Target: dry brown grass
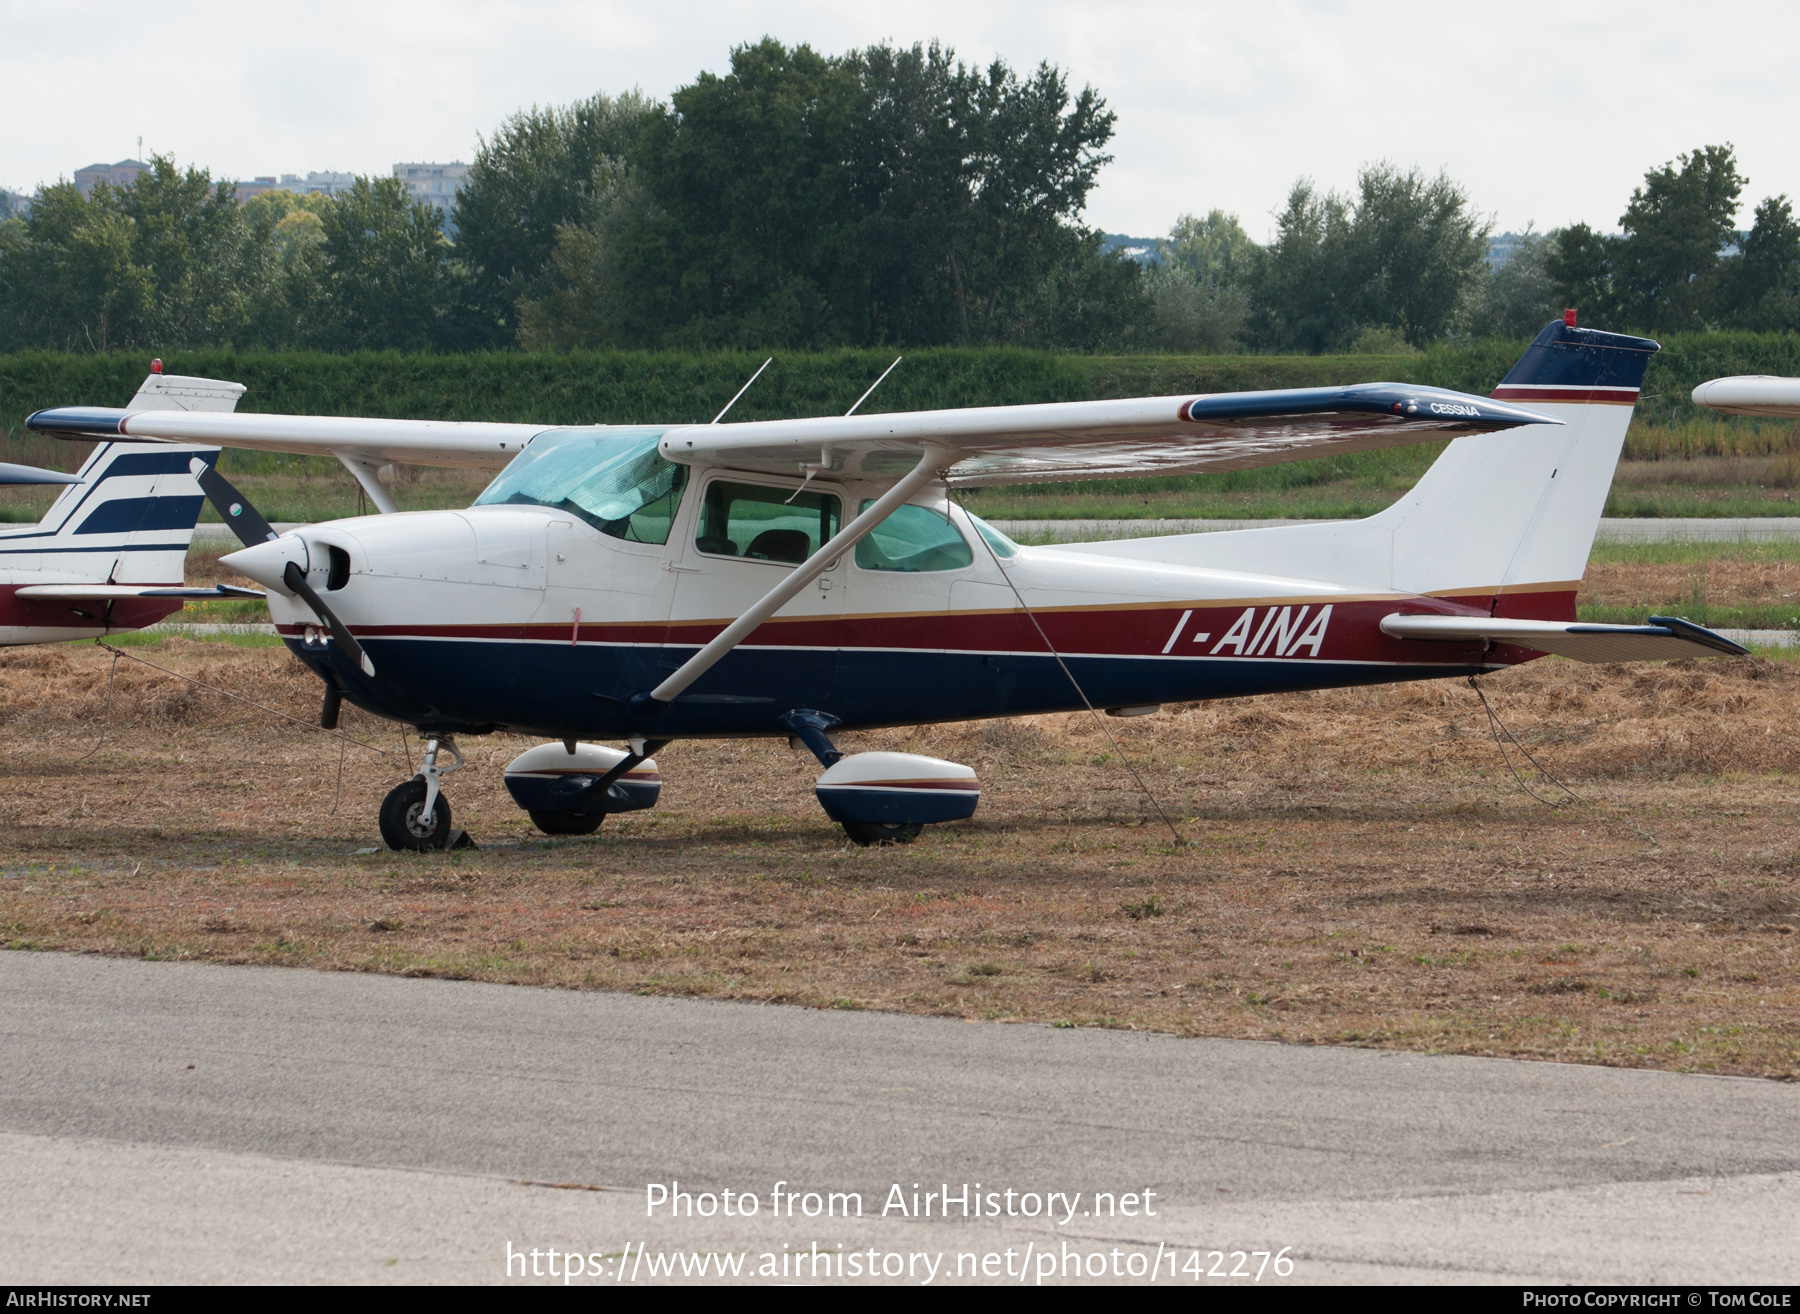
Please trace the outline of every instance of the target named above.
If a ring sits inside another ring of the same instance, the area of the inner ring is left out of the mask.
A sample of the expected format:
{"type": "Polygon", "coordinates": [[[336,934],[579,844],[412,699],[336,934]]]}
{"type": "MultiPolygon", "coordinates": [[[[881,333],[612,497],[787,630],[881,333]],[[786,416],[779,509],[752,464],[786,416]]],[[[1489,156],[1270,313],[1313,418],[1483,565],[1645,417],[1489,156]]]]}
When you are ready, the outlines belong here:
{"type": "Polygon", "coordinates": [[[1605,562],[1589,561],[1577,601],[1584,605],[1639,607],[1652,610],[1660,607],[1689,605],[1693,600],[1716,607],[1752,607],[1791,604],[1800,596],[1800,559],[1740,557],[1722,554],[1691,560],[1605,562]]]}
{"type": "MultiPolygon", "coordinates": [[[[93,649],[18,649],[1,655],[0,940],[10,945],[933,1013],[1796,1077],[1800,1072],[1800,986],[1795,977],[1800,865],[1794,832],[1800,671],[1763,660],[1600,669],[1547,661],[1488,680],[1501,714],[1583,801],[1554,813],[1521,794],[1499,761],[1473,693],[1453,682],[1189,706],[1111,726],[1191,841],[1179,849],[1156,823],[1092,721],[1075,715],[854,736],[850,747],[892,746],[976,765],[986,789],[979,817],[901,848],[861,851],[845,843],[810,797],[816,766],[775,742],[681,743],[663,752],[664,804],[578,840],[539,837],[505,796],[499,771],[524,740],[470,740],[472,765],[447,790],[481,850],[425,856],[375,852],[374,806],[408,770],[397,733],[347,711],[346,726],[388,754],[349,747],[336,813],[337,741],[121,661],[107,739],[94,751],[105,707],[108,655],[93,649]]],[[[310,720],[318,685],[279,648],[248,651],[173,639],[140,655],[310,720]]]]}

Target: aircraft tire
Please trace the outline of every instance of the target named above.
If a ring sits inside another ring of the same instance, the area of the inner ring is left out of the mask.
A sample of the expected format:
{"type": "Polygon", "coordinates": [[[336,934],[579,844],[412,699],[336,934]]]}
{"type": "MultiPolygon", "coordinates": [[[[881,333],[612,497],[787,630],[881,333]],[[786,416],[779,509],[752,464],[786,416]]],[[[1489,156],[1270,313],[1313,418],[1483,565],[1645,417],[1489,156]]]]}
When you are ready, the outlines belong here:
{"type": "Polygon", "coordinates": [[[606,813],[579,814],[537,810],[530,810],[528,814],[534,825],[542,832],[548,835],[581,835],[590,834],[598,830],[605,818],[606,813]]]}
{"type": "Polygon", "coordinates": [[[915,822],[893,823],[869,823],[843,822],[843,828],[848,838],[858,845],[864,847],[911,843],[922,832],[923,823],[915,822]]]}
{"type": "Polygon", "coordinates": [[[379,814],[379,826],[382,837],[390,848],[399,851],[432,851],[447,848],[452,831],[451,810],[446,798],[440,793],[429,821],[420,817],[426,793],[426,782],[422,776],[416,776],[391,790],[383,801],[379,814]]]}

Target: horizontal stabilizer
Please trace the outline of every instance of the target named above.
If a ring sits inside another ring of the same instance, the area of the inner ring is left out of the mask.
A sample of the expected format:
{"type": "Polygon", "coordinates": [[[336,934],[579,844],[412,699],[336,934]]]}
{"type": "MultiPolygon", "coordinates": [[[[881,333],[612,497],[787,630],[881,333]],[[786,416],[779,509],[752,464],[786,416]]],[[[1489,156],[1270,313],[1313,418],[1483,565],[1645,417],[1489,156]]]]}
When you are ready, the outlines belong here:
{"type": "Polygon", "coordinates": [[[47,585],[28,585],[17,590],[17,596],[37,600],[113,600],[135,598],[191,599],[197,600],[250,599],[264,600],[267,595],[263,591],[228,585],[205,588],[174,586],[141,586],[102,584],[51,584],[47,585]]]}
{"type": "Polygon", "coordinates": [[[82,482],[77,476],[18,464],[0,463],[0,485],[13,486],[38,485],[70,485],[82,482]]]}
{"type": "Polygon", "coordinates": [[[1585,662],[1637,661],[1747,654],[1749,650],[1707,629],[1678,618],[1652,617],[1647,625],[1633,626],[1493,618],[1486,616],[1410,615],[1396,613],[1383,618],[1379,629],[1394,638],[1445,643],[1504,642],[1585,662]]]}

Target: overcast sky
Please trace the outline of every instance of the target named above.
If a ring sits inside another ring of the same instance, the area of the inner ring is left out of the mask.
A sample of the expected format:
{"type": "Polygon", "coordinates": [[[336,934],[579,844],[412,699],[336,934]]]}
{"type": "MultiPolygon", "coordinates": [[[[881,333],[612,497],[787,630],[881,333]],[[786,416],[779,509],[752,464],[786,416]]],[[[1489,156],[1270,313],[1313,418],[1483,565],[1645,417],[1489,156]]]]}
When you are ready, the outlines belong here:
{"type": "Polygon", "coordinates": [[[1086,218],[1101,228],[1144,236],[1164,233],[1179,214],[1224,207],[1261,240],[1296,177],[1348,189],[1361,162],[1379,159],[1449,171],[1503,230],[1584,221],[1611,230],[1646,169],[1703,144],[1732,141],[1749,182],[1741,222],[1766,194],[1800,195],[1799,10],[1765,3],[1505,4],[1270,2],[1101,3],[1042,0],[1027,4],[904,0],[866,6],[826,3],[559,2],[555,0],[315,0],[303,6],[0,0],[0,184],[24,191],[93,162],[159,151],[227,177],[331,169],[386,173],[396,160],[469,160],[481,135],[518,109],[634,87],[662,98],[703,70],[725,71],[731,46],[767,36],[833,53],[884,40],[905,44],[939,38],[972,62],[1000,56],[1020,70],[1048,60],[1101,93],[1118,116],[1117,136],[1086,218]]]}

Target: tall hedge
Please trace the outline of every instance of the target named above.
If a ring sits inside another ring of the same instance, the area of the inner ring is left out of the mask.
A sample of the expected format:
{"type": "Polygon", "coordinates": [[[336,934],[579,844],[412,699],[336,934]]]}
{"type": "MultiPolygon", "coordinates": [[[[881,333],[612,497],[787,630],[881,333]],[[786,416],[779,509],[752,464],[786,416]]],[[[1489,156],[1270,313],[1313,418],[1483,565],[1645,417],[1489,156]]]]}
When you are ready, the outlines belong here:
{"type": "MultiPolygon", "coordinates": [[[[242,352],[220,349],[177,354],[165,360],[167,372],[237,380],[248,385],[243,411],[562,423],[707,422],[762,362],[760,353],[348,354],[242,352]]],[[[1080,356],[1009,349],[930,349],[911,353],[863,408],[868,412],[1325,385],[1383,380],[1421,383],[1487,393],[1523,351],[1524,342],[1477,342],[1401,356],[1080,356]]],[[[37,408],[74,404],[124,406],[149,369],[143,356],[30,353],[0,357],[0,436],[6,439],[4,458],[66,465],[74,453],[44,440],[25,441],[23,419],[37,408]]],[[[1672,337],[1652,361],[1640,415],[1664,423],[1694,419],[1691,388],[1710,377],[1747,373],[1800,375],[1800,334],[1713,333],[1672,337]]],[[[893,358],[885,352],[845,351],[780,356],[730,413],[734,421],[843,412],[893,358]]]]}

